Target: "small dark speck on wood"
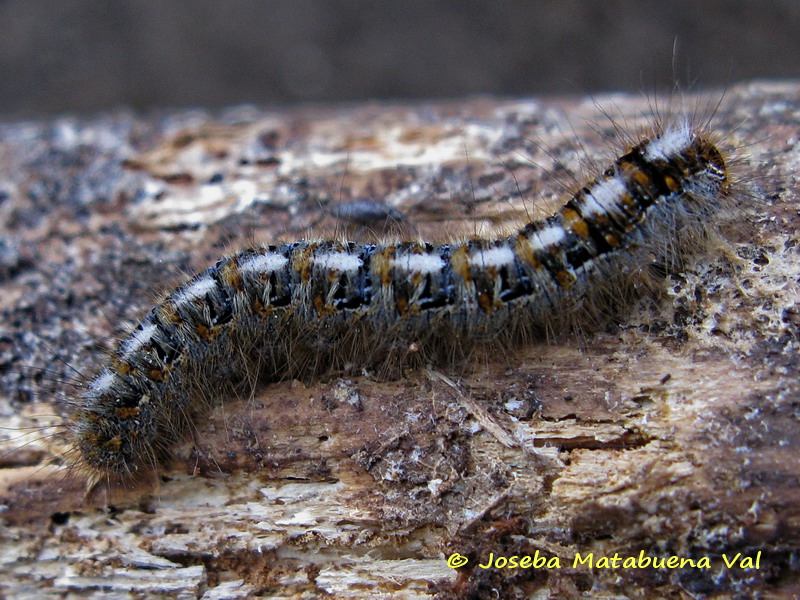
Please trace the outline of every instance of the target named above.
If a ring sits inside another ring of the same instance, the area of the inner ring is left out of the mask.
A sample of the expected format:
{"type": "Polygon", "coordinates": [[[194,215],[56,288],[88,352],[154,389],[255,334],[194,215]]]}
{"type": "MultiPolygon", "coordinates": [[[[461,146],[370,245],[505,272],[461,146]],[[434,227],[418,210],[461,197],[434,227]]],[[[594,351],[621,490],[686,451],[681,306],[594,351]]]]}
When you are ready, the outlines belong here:
{"type": "Polygon", "coordinates": [[[333,208],[331,212],[332,216],[348,222],[364,226],[378,224],[382,222],[396,223],[399,222],[405,222],[406,218],[402,212],[388,205],[369,199],[361,199],[340,204],[333,208]]]}

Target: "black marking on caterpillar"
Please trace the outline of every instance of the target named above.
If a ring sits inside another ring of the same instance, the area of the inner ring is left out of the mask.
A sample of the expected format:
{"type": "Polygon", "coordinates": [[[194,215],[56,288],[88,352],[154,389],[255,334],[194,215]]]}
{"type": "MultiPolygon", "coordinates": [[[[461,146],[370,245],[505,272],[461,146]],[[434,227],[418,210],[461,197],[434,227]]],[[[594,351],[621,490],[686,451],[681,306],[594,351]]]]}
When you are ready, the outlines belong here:
{"type": "Polygon", "coordinates": [[[351,364],[384,368],[439,356],[466,357],[476,344],[493,343],[503,345],[549,334],[573,323],[603,317],[601,308],[620,307],[646,283],[648,268],[653,265],[672,271],[705,237],[711,221],[730,201],[730,182],[725,158],[710,137],[681,121],[639,142],[570,198],[554,215],[532,222],[508,237],[439,244],[412,242],[381,244],[323,241],[306,241],[251,248],[224,258],[168,295],[118,347],[112,358],[77,401],[70,427],[80,462],[99,474],[129,476],[156,464],[168,454],[171,447],[213,403],[229,391],[258,378],[273,380],[307,375],[351,364]]]}

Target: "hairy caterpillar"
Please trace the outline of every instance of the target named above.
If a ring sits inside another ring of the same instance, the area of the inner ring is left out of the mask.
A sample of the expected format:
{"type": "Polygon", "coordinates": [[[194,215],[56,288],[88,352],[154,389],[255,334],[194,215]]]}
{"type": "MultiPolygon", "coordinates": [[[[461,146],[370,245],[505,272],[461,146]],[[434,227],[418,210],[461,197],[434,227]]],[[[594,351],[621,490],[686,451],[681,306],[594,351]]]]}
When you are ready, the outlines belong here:
{"type": "Polygon", "coordinates": [[[71,431],[82,463],[103,474],[131,475],[159,462],[191,423],[228,389],[247,384],[255,378],[282,379],[350,365],[384,367],[441,356],[467,356],[473,345],[488,342],[505,344],[545,335],[586,315],[595,319],[597,307],[621,306],[646,281],[650,266],[672,271],[705,235],[711,218],[730,201],[730,183],[725,159],[708,134],[681,120],[638,142],[568,200],[554,215],[529,224],[510,237],[443,244],[412,242],[389,244],[308,241],[252,248],[229,256],[169,294],[119,346],[111,360],[76,402],[71,431]]]}

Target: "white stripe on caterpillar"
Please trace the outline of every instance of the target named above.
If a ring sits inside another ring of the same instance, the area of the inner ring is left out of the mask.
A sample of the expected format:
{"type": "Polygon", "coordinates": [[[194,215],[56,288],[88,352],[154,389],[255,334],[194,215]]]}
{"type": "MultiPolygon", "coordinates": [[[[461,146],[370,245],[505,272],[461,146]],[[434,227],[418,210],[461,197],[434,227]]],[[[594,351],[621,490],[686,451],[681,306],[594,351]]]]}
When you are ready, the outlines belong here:
{"type": "Polygon", "coordinates": [[[149,324],[140,329],[134,330],[129,339],[125,340],[121,346],[120,350],[124,357],[127,357],[139,350],[150,341],[157,328],[154,324],[149,324]]]}
{"type": "Polygon", "coordinates": [[[104,392],[111,388],[116,378],[116,375],[107,370],[104,370],[90,382],[89,386],[92,393],[99,394],[104,392]]]}
{"type": "Polygon", "coordinates": [[[350,272],[358,270],[363,264],[362,260],[358,257],[344,252],[337,252],[335,253],[320,254],[315,256],[314,261],[315,266],[324,269],[342,272],[350,272]]]}
{"type": "Polygon", "coordinates": [[[444,268],[445,264],[441,257],[437,255],[427,254],[412,254],[408,253],[392,260],[391,264],[396,267],[404,271],[426,275],[439,272],[444,268]]]}
{"type": "Polygon", "coordinates": [[[496,248],[492,248],[484,250],[480,250],[473,253],[470,258],[471,263],[483,268],[496,267],[502,267],[514,263],[515,257],[512,249],[508,246],[504,245],[496,248]]]}
{"type": "Polygon", "coordinates": [[[558,244],[564,239],[565,233],[564,228],[558,225],[553,225],[540,230],[536,230],[530,241],[533,249],[538,250],[544,250],[550,247],[558,244]]]}
{"type": "Polygon", "coordinates": [[[215,289],[216,284],[212,278],[208,277],[202,277],[191,284],[187,287],[177,291],[173,298],[174,302],[178,305],[205,297],[208,293],[215,289]]]}
{"type": "Polygon", "coordinates": [[[612,208],[614,203],[620,196],[626,192],[625,183],[621,177],[612,177],[612,178],[602,181],[590,189],[590,193],[585,196],[585,208],[583,212],[583,216],[590,216],[600,214],[607,212],[612,208]]]}
{"type": "Polygon", "coordinates": [[[243,273],[271,273],[279,270],[285,267],[289,259],[282,255],[271,253],[253,256],[242,262],[239,267],[243,273]]]}
{"type": "Polygon", "coordinates": [[[419,242],[372,244],[307,241],[249,249],[223,258],[158,304],[127,338],[77,403],[71,427],[83,464],[104,474],[130,475],[155,464],[211,404],[242,382],[303,376],[348,364],[378,368],[415,356],[435,361],[445,347],[447,356],[467,356],[475,344],[494,339],[506,343],[545,335],[583,309],[591,311],[600,305],[606,313],[640,289],[641,277],[654,261],[669,272],[704,239],[709,222],[728,201],[730,184],[725,158],[708,136],[681,123],[636,144],[547,218],[532,222],[507,238],[438,244],[419,242]]]}
{"type": "Polygon", "coordinates": [[[682,149],[687,147],[691,140],[692,133],[687,121],[681,121],[666,130],[663,134],[649,143],[644,150],[644,155],[651,160],[668,160],[682,149]]]}

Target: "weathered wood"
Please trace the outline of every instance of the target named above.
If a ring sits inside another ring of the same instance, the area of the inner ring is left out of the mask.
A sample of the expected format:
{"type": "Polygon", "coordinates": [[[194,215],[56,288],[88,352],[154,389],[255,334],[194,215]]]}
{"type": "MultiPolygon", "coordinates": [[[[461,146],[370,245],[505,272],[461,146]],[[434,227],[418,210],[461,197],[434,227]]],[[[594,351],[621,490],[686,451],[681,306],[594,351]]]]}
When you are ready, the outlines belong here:
{"type": "MultiPolygon", "coordinates": [[[[379,381],[370,374],[333,374],[314,382],[288,381],[259,388],[254,398],[232,399],[213,413],[158,481],[127,488],[97,489],[84,500],[85,483],[60,478],[58,437],[18,433],[58,419],[60,386],[42,382],[72,377],[68,364],[90,375],[106,342],[143,315],[157,294],[234,248],[260,241],[329,234],[363,238],[384,234],[385,219],[369,220],[369,211],[347,203],[367,197],[388,204],[395,235],[437,237],[507,230],[535,211],[548,212],[573,182],[557,164],[580,174],[586,158],[610,158],[603,134],[611,129],[601,107],[630,132],[652,120],[653,100],[623,96],[563,101],[486,99],[404,106],[374,105],[267,112],[243,107],[216,116],[200,111],[145,118],[123,113],[94,118],[3,124],[0,148],[1,281],[0,404],[5,452],[0,459],[6,525],[0,532],[0,590],[8,597],[176,598],[297,597],[512,597],[673,598],[763,593],[765,597],[792,597],[800,591],[795,561],[800,547],[800,434],[797,344],[800,320],[797,169],[800,164],[800,84],[753,83],[729,89],[713,126],[742,150],[749,205],[739,223],[724,228],[725,243],[701,256],[691,269],[665,283],[666,298],[642,301],[613,326],[566,342],[537,342],[467,367],[442,366],[410,372],[396,381],[379,381]],[[573,566],[574,556],[639,556],[711,557],[711,568],[613,569],[573,566]],[[535,555],[560,558],[560,568],[480,569],[489,556],[535,555]],[[760,569],[724,568],[722,557],[760,553],[760,569]],[[470,558],[467,566],[451,570],[444,559],[455,551],[470,558]]],[[[701,97],[686,97],[687,106],[703,105],[701,97]]]]}

